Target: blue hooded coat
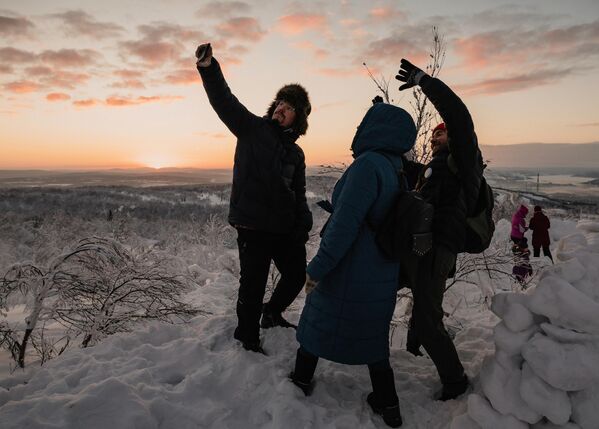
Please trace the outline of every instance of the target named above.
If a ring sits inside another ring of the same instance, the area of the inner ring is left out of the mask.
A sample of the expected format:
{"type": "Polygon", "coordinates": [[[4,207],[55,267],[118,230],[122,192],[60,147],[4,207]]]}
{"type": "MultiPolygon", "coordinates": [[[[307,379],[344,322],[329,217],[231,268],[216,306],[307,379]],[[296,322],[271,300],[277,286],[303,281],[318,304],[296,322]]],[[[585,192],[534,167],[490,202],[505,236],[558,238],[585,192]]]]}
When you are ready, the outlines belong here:
{"type": "Polygon", "coordinates": [[[376,244],[373,229],[368,225],[378,225],[390,208],[400,189],[396,171],[402,167],[400,155],[410,150],[415,143],[416,129],[411,116],[401,108],[380,102],[369,109],[358,128],[352,144],[354,160],[336,184],[332,196],[333,212],[323,235],[318,252],[307,267],[307,273],[319,284],[307,297],[297,330],[297,339],[304,349],[319,357],[345,364],[366,364],[378,362],[389,357],[389,327],[395,306],[400,264],[385,259],[376,244]]]}

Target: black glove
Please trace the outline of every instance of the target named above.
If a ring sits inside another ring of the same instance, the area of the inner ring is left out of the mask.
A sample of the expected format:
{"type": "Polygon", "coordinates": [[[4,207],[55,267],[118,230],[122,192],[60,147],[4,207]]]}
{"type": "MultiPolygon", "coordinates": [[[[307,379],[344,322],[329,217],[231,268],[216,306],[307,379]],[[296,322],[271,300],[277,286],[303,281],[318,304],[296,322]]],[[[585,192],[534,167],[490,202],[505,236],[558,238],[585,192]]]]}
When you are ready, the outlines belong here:
{"type": "Polygon", "coordinates": [[[383,103],[384,101],[383,99],[379,94],[372,99],[372,104],[374,105],[378,103],[383,103]]]}
{"type": "Polygon", "coordinates": [[[212,54],[212,49],[210,43],[204,43],[206,44],[199,45],[196,50],[195,54],[197,59],[196,64],[197,67],[206,67],[211,64],[212,54]]]}
{"type": "Polygon", "coordinates": [[[405,59],[401,59],[401,67],[398,73],[395,77],[396,79],[406,83],[398,87],[400,91],[407,89],[419,84],[420,80],[426,73],[405,59]]]}

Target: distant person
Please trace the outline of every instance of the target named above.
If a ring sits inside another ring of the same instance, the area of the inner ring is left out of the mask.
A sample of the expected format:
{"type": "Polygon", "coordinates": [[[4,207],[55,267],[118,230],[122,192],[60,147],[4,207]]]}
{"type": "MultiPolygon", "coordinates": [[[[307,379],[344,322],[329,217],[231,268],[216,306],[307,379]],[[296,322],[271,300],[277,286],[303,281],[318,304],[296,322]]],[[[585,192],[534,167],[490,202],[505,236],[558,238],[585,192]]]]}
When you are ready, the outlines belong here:
{"type": "Polygon", "coordinates": [[[514,265],[512,271],[514,277],[522,286],[526,285],[528,277],[532,275],[533,273],[532,267],[530,263],[530,251],[528,247],[528,241],[526,237],[523,237],[518,244],[514,243],[512,249],[514,256],[514,265]]]}
{"type": "Polygon", "coordinates": [[[550,229],[550,222],[548,217],[542,212],[542,207],[538,205],[534,207],[534,213],[529,223],[529,227],[532,231],[532,241],[534,257],[539,257],[541,247],[543,250],[543,255],[550,258],[553,263],[552,255],[549,247],[550,243],[550,239],[548,230],[550,229]]]}
{"type": "Polygon", "coordinates": [[[297,139],[306,133],[311,106],[307,91],[299,84],[285,85],[278,91],[265,116],[258,116],[248,111],[231,92],[224,78],[218,61],[212,57],[211,44],[203,44],[196,49],[197,67],[210,102],[219,117],[237,138],[234,160],[233,177],[228,221],[237,231],[241,274],[237,305],[238,324],[233,335],[248,350],[264,353],[260,341],[260,329],[277,326],[296,328],[293,324],[284,319],[282,314],[298,295],[305,283],[306,245],[312,225],[312,216],[307,203],[304,153],[296,143],[297,139]],[[281,275],[269,302],[262,303],[272,260],[281,275]]]}
{"type": "Polygon", "coordinates": [[[433,130],[430,142],[432,160],[421,169],[416,188],[425,200],[434,206],[433,226],[433,248],[414,263],[408,276],[414,302],[406,347],[413,355],[421,355],[420,346],[424,347],[436,367],[442,383],[442,389],[434,394],[435,399],[444,401],[456,398],[468,390],[469,382],[453,342],[443,323],[443,301],[447,278],[454,272],[458,252],[464,248],[467,224],[467,215],[476,205],[482,181],[484,167],[472,118],[467,108],[459,97],[442,81],[429,75],[403,58],[396,79],[401,81],[400,91],[419,85],[422,90],[437,110],[444,122],[437,125],[433,130]]]}
{"type": "Polygon", "coordinates": [[[399,263],[387,260],[376,245],[373,225],[379,224],[391,207],[400,190],[397,170],[402,168],[401,155],[413,148],[416,135],[415,125],[410,115],[401,108],[389,104],[377,103],[369,109],[358,128],[351,146],[354,160],[336,184],[332,196],[332,214],[324,230],[318,251],[307,267],[306,300],[297,331],[297,338],[300,345],[291,379],[307,395],[311,394],[313,376],[319,357],[340,363],[353,365],[368,364],[373,392],[368,395],[367,401],[375,413],[380,414],[390,427],[399,427],[402,422],[394,381],[394,375],[389,360],[389,332],[396,301],[400,268],[399,263]]]}
{"type": "Polygon", "coordinates": [[[520,205],[519,209],[513,214],[511,222],[511,234],[510,238],[514,244],[518,244],[524,238],[524,234],[527,230],[525,218],[530,210],[524,205],[520,205]]]}

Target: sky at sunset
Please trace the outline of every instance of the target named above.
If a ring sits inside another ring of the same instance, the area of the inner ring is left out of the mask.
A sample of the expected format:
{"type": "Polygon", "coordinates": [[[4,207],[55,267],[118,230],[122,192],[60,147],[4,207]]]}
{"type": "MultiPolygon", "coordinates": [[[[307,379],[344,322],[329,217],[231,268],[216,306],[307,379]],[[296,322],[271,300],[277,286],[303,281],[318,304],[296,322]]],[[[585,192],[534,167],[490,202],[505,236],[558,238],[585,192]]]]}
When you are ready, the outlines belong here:
{"type": "Polygon", "coordinates": [[[481,145],[529,143],[585,143],[599,141],[599,0],[522,0],[514,3],[500,0],[408,1],[254,1],[122,0],[84,1],[0,0],[0,169],[44,168],[173,167],[227,168],[232,165],[235,140],[210,107],[195,66],[194,50],[198,44],[210,41],[233,92],[249,110],[262,116],[280,85],[297,81],[308,89],[313,105],[307,135],[299,139],[309,165],[350,161],[349,147],[355,129],[377,92],[361,63],[366,62],[376,75],[391,79],[391,94],[397,104],[409,110],[410,92],[397,92],[398,82],[394,80],[402,56],[424,67],[432,41],[431,28],[437,26],[447,45],[446,61],[439,76],[461,95],[473,116],[481,145]]]}

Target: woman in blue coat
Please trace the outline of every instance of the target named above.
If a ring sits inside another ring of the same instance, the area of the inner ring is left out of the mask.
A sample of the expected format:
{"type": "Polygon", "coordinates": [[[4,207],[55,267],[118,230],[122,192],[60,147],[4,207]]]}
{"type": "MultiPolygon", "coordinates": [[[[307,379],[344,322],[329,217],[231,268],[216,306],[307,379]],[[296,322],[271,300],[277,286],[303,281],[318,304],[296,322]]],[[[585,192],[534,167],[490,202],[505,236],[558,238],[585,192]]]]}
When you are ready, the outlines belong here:
{"type": "Polygon", "coordinates": [[[416,131],[412,118],[405,110],[389,104],[377,103],[369,109],[358,128],[351,147],[355,159],[336,184],[332,196],[333,212],[323,235],[318,252],[307,267],[307,277],[317,285],[307,296],[297,331],[297,338],[300,344],[295,369],[291,376],[293,382],[309,394],[312,386],[311,382],[319,357],[345,364],[368,364],[373,388],[367,399],[374,412],[382,414],[386,423],[394,428],[402,424],[392,370],[389,363],[389,328],[395,306],[400,264],[385,259],[375,243],[373,227],[380,223],[400,191],[398,172],[402,167],[401,155],[411,149],[415,143],[416,131]]]}

